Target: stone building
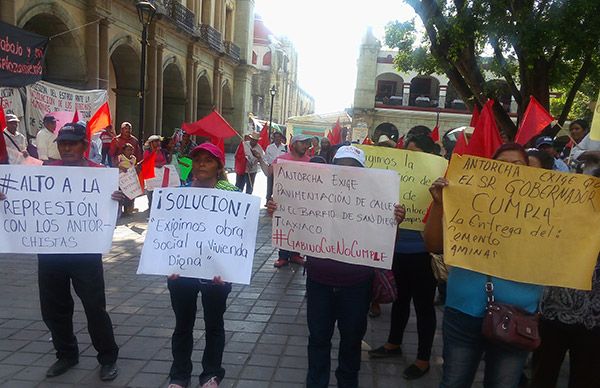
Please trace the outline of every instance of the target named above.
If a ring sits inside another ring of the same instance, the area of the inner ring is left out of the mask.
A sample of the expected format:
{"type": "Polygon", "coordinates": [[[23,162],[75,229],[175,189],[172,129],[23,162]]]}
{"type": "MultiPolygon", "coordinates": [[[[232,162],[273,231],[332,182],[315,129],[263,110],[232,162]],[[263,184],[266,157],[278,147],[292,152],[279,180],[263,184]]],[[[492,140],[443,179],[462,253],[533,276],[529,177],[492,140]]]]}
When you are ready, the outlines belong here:
{"type": "MultiPolygon", "coordinates": [[[[157,9],[156,17],[149,28],[147,54],[145,106],[145,136],[154,133],[169,134],[183,122],[193,121],[210,112],[213,107],[220,111],[239,132],[244,131],[251,104],[250,97],[253,67],[250,63],[252,51],[254,11],[254,0],[149,0],[157,9]]],[[[0,5],[0,20],[51,38],[47,49],[44,79],[50,82],[80,89],[107,88],[114,122],[131,121],[136,135],[139,115],[139,97],[142,25],[139,20],[135,0],[1,0],[0,5]]]]}
{"type": "Polygon", "coordinates": [[[277,91],[273,100],[273,123],[284,124],[289,117],[305,115],[314,112],[314,99],[298,86],[298,55],[292,43],[287,38],[275,36],[265,25],[261,17],[257,15],[254,20],[254,37],[251,63],[256,69],[252,82],[252,106],[251,110],[256,117],[262,120],[269,120],[271,101],[270,90],[274,85],[277,91]]]}
{"type": "MultiPolygon", "coordinates": [[[[438,113],[439,113],[439,126],[442,133],[456,127],[469,125],[471,113],[445,75],[436,74],[424,75],[413,73],[399,73],[395,68],[393,60],[397,53],[396,51],[382,49],[382,45],[369,30],[361,43],[353,108],[353,127],[367,127],[371,137],[375,140],[384,133],[396,140],[415,125],[425,125],[431,128],[435,126],[438,113]]],[[[517,106],[505,81],[499,80],[489,80],[490,85],[499,92],[499,101],[512,116],[517,112],[517,106]]]]}

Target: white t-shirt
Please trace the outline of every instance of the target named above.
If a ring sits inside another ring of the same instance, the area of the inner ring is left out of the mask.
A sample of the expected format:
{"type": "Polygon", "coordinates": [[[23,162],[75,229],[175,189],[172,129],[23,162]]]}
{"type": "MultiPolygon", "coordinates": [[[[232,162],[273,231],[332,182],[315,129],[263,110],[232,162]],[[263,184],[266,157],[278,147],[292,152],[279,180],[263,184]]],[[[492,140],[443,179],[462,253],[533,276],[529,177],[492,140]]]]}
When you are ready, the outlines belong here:
{"type": "Polygon", "coordinates": [[[17,131],[16,131],[14,135],[12,134],[5,128],[4,132],[6,147],[9,159],[9,164],[20,164],[23,162],[24,158],[21,151],[26,151],[27,147],[27,141],[24,135],[17,131]]]}
{"type": "Polygon", "coordinates": [[[57,135],[46,128],[44,126],[37,134],[36,138],[36,142],[38,154],[39,159],[45,161],[50,159],[60,160],[60,154],[57,147],[57,143],[55,141],[57,135]]]}

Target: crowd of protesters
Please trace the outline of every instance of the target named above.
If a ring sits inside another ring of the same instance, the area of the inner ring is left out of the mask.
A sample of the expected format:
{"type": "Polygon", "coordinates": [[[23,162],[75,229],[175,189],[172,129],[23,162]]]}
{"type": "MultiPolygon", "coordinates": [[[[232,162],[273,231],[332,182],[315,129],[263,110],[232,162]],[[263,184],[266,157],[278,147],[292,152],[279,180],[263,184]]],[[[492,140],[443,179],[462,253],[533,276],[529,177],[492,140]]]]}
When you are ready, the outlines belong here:
{"type": "MultiPolygon", "coordinates": [[[[485,387],[555,387],[565,354],[570,356],[569,388],[600,387],[600,261],[594,271],[591,292],[557,287],[546,287],[507,280],[456,267],[449,269],[447,281],[437,276],[432,254],[444,254],[443,192],[449,181],[440,176],[430,187],[431,205],[423,233],[402,228],[405,208],[397,203],[392,214],[399,226],[396,236],[392,271],[397,287],[397,299],[392,303],[390,328],[386,342],[368,352],[372,359],[405,356],[414,359],[402,374],[406,380],[418,379],[429,372],[433,341],[437,326],[435,303],[436,288],[444,295],[443,334],[443,371],[440,387],[468,387],[472,385],[481,360],[485,362],[483,382],[485,387]],[[530,382],[524,381],[523,374],[530,352],[491,342],[482,335],[482,323],[487,304],[484,288],[493,283],[494,298],[531,313],[540,312],[541,345],[533,352],[530,382]],[[402,349],[404,333],[411,313],[411,300],[416,314],[418,345],[416,354],[406,354],[402,349]]],[[[151,136],[142,144],[133,134],[130,122],[122,122],[117,135],[110,125],[91,139],[87,137],[85,122],[69,123],[56,132],[56,119],[50,114],[43,117],[43,127],[35,138],[35,155],[47,166],[117,167],[124,173],[151,159],[155,169],[178,164],[185,158],[191,160],[191,176],[180,183],[185,186],[252,193],[259,168],[267,177],[267,212],[272,215],[278,207],[273,198],[273,165],[281,161],[311,162],[365,168],[365,153],[343,137],[339,144],[331,144],[329,139],[300,134],[292,135],[287,145],[283,133],[274,131],[265,150],[258,144],[259,134],[253,131],[240,143],[235,160],[235,186],[227,180],[224,151],[206,140],[195,143],[189,134],[178,132],[171,137],[151,136]]],[[[336,323],[339,333],[338,364],[335,373],[338,387],[358,387],[362,345],[370,314],[374,318],[381,314],[378,304],[371,300],[374,268],[303,255],[280,249],[273,267],[280,268],[292,264],[306,266],[306,281],[308,344],[308,369],[305,382],[308,387],[328,387],[330,382],[332,339],[336,323]]],[[[71,282],[84,307],[93,347],[97,350],[101,381],[111,381],[118,375],[118,350],[105,300],[102,256],[97,254],[39,255],[39,283],[41,315],[52,334],[57,360],[45,373],[49,377],[61,375],[78,363],[79,351],[73,328],[73,302],[69,286],[71,282]]],[[[202,359],[201,388],[216,388],[226,375],[222,363],[225,342],[224,317],[231,286],[218,276],[209,280],[186,278],[172,273],[167,282],[175,318],[169,388],[181,388],[191,385],[194,322],[197,311],[197,297],[201,294],[206,344],[202,359]]],[[[577,119],[569,125],[569,143],[547,136],[536,137],[528,149],[514,143],[505,143],[497,149],[492,158],[502,162],[564,172],[600,176],[600,143],[590,139],[588,123],[577,119]]],[[[395,134],[380,134],[374,145],[450,157],[451,151],[432,139],[431,130],[423,125],[410,128],[400,143],[395,134]]],[[[6,150],[4,163],[20,164],[33,153],[26,137],[18,131],[19,117],[8,113],[3,134],[6,150]]],[[[118,191],[110,197],[124,205],[123,215],[134,213],[133,201],[118,191]]],[[[0,201],[7,198],[0,192],[0,201]]]]}

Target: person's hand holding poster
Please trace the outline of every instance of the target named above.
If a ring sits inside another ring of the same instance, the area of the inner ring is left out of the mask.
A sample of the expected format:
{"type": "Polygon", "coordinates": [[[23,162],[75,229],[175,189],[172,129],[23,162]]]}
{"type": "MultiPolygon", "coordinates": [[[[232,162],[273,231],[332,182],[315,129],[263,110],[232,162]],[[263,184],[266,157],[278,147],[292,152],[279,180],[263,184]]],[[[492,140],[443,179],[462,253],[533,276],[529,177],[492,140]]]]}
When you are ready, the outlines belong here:
{"type": "Polygon", "coordinates": [[[237,192],[199,188],[163,188],[155,189],[147,232],[137,273],[142,274],[168,275],[175,274],[186,277],[210,279],[218,275],[225,281],[249,285],[255,248],[260,204],[260,198],[237,192]]]}
{"type": "Polygon", "coordinates": [[[273,213],[272,240],[273,246],[319,258],[329,258],[343,262],[387,269],[391,269],[397,224],[394,218],[394,205],[398,202],[399,178],[397,173],[389,171],[319,164],[281,162],[274,165],[274,185],[273,198],[279,208],[273,213]]]}
{"type": "Polygon", "coordinates": [[[0,202],[0,253],[105,253],[110,250],[116,221],[118,203],[111,199],[111,194],[118,189],[117,169],[74,167],[61,167],[2,165],[0,169],[0,190],[7,197],[0,202]]]}
{"type": "Polygon", "coordinates": [[[556,172],[470,156],[453,156],[447,176],[449,183],[443,194],[445,238],[444,259],[447,264],[510,280],[527,283],[590,290],[592,277],[600,248],[600,240],[597,235],[600,225],[600,179],[585,175],[556,172]]]}

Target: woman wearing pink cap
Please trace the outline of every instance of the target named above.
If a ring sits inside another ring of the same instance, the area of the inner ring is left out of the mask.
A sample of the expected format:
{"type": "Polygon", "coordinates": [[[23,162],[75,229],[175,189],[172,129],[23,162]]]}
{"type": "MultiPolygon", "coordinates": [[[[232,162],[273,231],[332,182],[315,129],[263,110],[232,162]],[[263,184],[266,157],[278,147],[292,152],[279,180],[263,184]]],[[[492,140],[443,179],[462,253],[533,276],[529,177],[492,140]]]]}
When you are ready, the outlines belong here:
{"type": "MultiPolygon", "coordinates": [[[[200,388],[213,388],[217,387],[226,374],[222,366],[222,362],[225,340],[224,321],[223,316],[226,309],[227,297],[231,290],[231,284],[223,282],[218,275],[211,281],[193,278],[180,277],[177,273],[168,277],[168,288],[170,293],[172,306],[176,320],[176,325],[172,338],[172,347],[173,361],[170,371],[170,377],[169,388],[180,388],[189,386],[191,381],[192,364],[191,357],[193,349],[193,329],[196,318],[198,293],[202,293],[202,303],[204,314],[206,346],[203,353],[202,362],[203,371],[200,375],[200,388]]],[[[192,173],[193,179],[189,187],[210,188],[231,191],[239,191],[236,186],[228,183],[225,172],[225,156],[219,148],[210,143],[205,143],[194,148],[190,153],[192,160],[192,173]]]]}

